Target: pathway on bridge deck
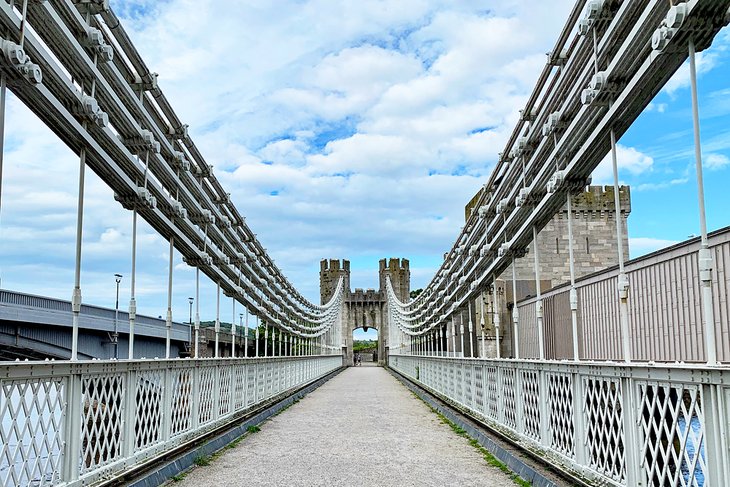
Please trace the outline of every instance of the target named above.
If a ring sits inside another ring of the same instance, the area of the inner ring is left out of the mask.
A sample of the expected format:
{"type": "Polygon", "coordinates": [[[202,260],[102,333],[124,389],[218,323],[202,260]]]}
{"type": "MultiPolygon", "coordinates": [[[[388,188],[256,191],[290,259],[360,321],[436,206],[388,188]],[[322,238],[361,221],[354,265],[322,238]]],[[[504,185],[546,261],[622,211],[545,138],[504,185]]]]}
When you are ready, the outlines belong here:
{"type": "Polygon", "coordinates": [[[285,411],[261,425],[261,431],[250,436],[207,466],[197,468],[174,486],[355,486],[493,486],[508,487],[514,485],[507,475],[486,463],[482,455],[463,438],[456,434],[407,389],[382,368],[373,366],[349,368],[285,411]]]}

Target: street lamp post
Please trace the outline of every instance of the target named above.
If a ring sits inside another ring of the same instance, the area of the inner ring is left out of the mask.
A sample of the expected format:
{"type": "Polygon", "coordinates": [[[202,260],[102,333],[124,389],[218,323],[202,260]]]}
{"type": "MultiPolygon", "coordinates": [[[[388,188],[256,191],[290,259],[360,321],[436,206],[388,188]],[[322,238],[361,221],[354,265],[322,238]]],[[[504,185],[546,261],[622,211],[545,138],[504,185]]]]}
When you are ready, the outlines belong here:
{"type": "Polygon", "coordinates": [[[116,285],[116,295],[115,308],[114,331],[112,336],[112,340],[114,348],[114,358],[118,360],[118,323],[119,301],[119,293],[120,283],[123,276],[120,274],[114,274],[116,285]]]}
{"type": "Polygon", "coordinates": [[[189,302],[189,334],[188,349],[190,353],[192,350],[192,308],[194,300],[193,296],[188,298],[189,302]]]}

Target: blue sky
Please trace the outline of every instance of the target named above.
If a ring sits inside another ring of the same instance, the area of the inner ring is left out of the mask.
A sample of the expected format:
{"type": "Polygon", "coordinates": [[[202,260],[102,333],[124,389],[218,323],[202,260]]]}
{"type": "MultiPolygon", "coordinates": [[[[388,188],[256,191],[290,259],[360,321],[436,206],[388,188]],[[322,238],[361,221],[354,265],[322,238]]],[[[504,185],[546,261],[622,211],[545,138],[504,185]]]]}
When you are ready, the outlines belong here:
{"type": "MultiPolygon", "coordinates": [[[[294,284],[312,299],[317,299],[320,258],[350,258],[353,287],[377,287],[377,260],[387,257],[410,258],[413,288],[425,286],[463,225],[463,207],[487,178],[574,2],[491,1],[401,0],[232,2],[221,16],[220,3],[211,0],[111,1],[113,6],[174,107],[257,236],[294,284]]],[[[0,235],[1,287],[69,299],[72,291],[77,159],[12,95],[8,101],[0,235]]],[[[683,67],[619,142],[620,180],[632,186],[633,210],[628,223],[632,258],[699,233],[687,69],[683,67]]],[[[727,27],[700,57],[700,97],[709,229],[728,226],[730,163],[730,32],[727,27]]],[[[128,303],[132,215],[113,201],[112,192],[92,174],[88,176],[81,294],[87,303],[114,306],[114,272],[123,273],[122,308],[128,303]]],[[[167,244],[142,223],[139,241],[138,307],[141,313],[163,316],[166,304],[167,244]]],[[[174,317],[187,320],[187,297],[194,295],[194,272],[175,254],[174,317]]],[[[212,319],[215,311],[215,285],[205,279],[201,288],[201,318],[212,319]]],[[[594,182],[610,184],[610,168],[604,164],[594,173],[594,182]]],[[[222,299],[222,318],[230,317],[230,300],[222,299]]]]}

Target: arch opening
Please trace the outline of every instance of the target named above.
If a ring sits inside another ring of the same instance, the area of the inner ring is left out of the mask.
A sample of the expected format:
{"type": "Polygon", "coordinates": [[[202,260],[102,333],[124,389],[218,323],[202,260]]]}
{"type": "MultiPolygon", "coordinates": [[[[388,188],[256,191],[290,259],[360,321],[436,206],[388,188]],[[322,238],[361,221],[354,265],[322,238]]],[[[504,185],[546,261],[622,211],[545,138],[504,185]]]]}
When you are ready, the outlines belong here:
{"type": "Polygon", "coordinates": [[[363,326],[352,330],[353,356],[352,364],[356,366],[360,366],[377,365],[382,352],[380,348],[379,332],[376,328],[363,326]]]}

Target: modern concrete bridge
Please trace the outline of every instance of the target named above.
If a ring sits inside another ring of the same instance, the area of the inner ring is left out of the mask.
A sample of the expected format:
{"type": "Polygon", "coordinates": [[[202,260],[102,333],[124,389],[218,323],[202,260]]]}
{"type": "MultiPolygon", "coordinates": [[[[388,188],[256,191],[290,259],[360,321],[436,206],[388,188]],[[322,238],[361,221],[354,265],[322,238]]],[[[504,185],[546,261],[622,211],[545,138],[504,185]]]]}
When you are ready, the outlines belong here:
{"type": "MultiPolygon", "coordinates": [[[[69,360],[0,362],[0,487],[110,485],[141,478],[157,479],[162,463],[170,475],[192,465],[196,452],[224,446],[295,396],[319,385],[349,362],[351,327],[376,325],[381,332],[382,360],[390,369],[524,451],[588,485],[720,487],[730,478],[730,307],[730,244],[727,230],[707,232],[695,59],[730,21],[730,0],[578,0],[487,182],[469,204],[466,221],[436,274],[420,295],[410,300],[403,261],[382,273],[380,291],[351,293],[346,275],[328,268],[320,303],[310,302],[290,283],[268,255],[195,144],[106,0],[12,0],[0,3],[0,132],[5,129],[5,93],[10,88],[80,159],[74,283],[69,283],[70,301],[46,317],[71,331],[64,340],[26,340],[17,330],[2,337],[9,345],[33,348],[38,357],[68,350],[69,360]],[[688,59],[691,87],[696,176],[700,237],[665,252],[630,262],[624,248],[627,191],[619,186],[616,143],[671,77],[688,59]],[[85,169],[91,168],[113,191],[132,221],[131,297],[125,321],[127,360],[110,360],[83,337],[108,333],[109,318],[91,321],[81,292],[85,169]],[[234,340],[228,357],[221,340],[220,309],[217,305],[211,358],[206,358],[198,308],[193,323],[192,358],[174,358],[184,330],[172,321],[173,251],[178,250],[195,270],[197,304],[201,273],[257,320],[252,345],[246,328],[242,348],[234,340]],[[575,205],[588,185],[590,175],[607,154],[611,154],[615,183],[600,194],[613,196],[612,216],[602,222],[616,252],[614,268],[582,278],[576,270],[575,205]],[[153,323],[136,314],[137,219],[142,218],[170,244],[166,320],[153,323]],[[546,251],[558,245],[565,275],[545,277],[546,251]],[[565,231],[547,246],[539,232],[555,232],[554,216],[562,218],[565,231]],[[160,340],[160,359],[144,358],[150,337],[160,340]]],[[[377,412],[377,448],[370,461],[397,481],[435,483],[428,472],[440,471],[461,483],[507,482],[437,424],[421,432],[430,440],[417,448],[411,431],[430,419],[418,403],[392,399],[402,392],[378,369],[362,368],[339,376],[270,424],[271,433],[250,439],[252,447],[290,452],[300,442],[282,442],[275,429],[299,424],[312,438],[308,453],[322,451],[308,471],[318,481],[350,479],[338,470],[350,466],[354,440],[343,442],[342,424],[362,422],[353,414],[377,412]],[[352,400],[340,387],[356,396],[377,377],[373,409],[346,411],[352,400]],[[302,426],[296,415],[315,412],[315,422],[302,426]],[[399,433],[392,437],[382,428],[389,424],[399,433]]],[[[38,324],[38,306],[25,309],[13,321],[38,324]]],[[[277,481],[296,471],[273,473],[274,464],[255,463],[277,481]]],[[[500,453],[498,443],[485,439],[484,444],[500,453]]]]}

